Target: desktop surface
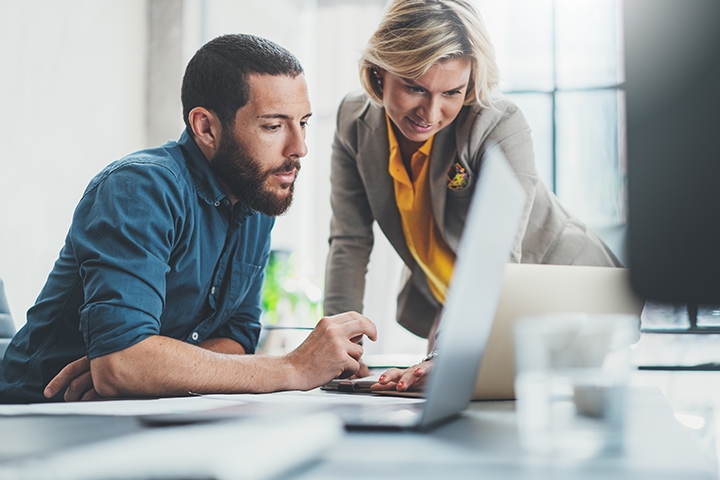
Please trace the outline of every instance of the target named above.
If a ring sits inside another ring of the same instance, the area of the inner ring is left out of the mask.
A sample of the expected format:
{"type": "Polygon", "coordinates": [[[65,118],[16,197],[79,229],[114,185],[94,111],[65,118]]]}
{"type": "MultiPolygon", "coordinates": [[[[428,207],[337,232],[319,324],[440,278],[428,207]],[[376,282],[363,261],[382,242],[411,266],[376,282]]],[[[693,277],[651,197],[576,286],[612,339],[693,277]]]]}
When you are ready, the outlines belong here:
{"type": "MultiPolygon", "coordinates": [[[[444,478],[561,479],[709,479],[717,477],[697,447],[674,417],[669,405],[658,388],[650,387],[634,387],[630,389],[624,453],[575,462],[555,458],[538,458],[527,454],[519,446],[514,401],[492,401],[472,402],[459,418],[426,433],[414,432],[354,431],[346,432],[321,449],[311,462],[298,463],[277,478],[297,479],[350,478],[406,478],[415,480],[444,478]]],[[[96,440],[117,435],[129,439],[138,429],[143,432],[165,430],[142,427],[134,417],[24,415],[0,417],[0,468],[19,454],[27,460],[43,456],[72,442],[82,441],[89,446],[96,440]]],[[[283,453],[282,438],[267,439],[261,434],[256,439],[268,453],[268,459],[283,453]]],[[[293,395],[311,397],[333,394],[317,390],[293,395]]]]}

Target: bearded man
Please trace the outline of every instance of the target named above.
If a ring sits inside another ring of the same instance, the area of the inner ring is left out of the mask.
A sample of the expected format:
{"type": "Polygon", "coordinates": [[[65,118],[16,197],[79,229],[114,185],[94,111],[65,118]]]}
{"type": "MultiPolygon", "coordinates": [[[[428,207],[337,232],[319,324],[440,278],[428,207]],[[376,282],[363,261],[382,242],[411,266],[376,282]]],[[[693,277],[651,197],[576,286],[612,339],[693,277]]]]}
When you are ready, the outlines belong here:
{"type": "Polygon", "coordinates": [[[65,243],[36,304],[28,311],[26,325],[15,335],[0,366],[0,403],[85,400],[103,397],[181,396],[193,393],[244,393],[311,389],[359,368],[362,335],[375,339],[375,324],[354,312],[323,318],[304,343],[285,356],[253,356],[260,331],[260,299],[274,218],[289,208],[301,158],[306,155],[305,130],[311,111],[303,69],[292,54],[270,41],[249,35],[225,35],[205,44],[189,62],[183,79],[182,100],[186,129],[178,141],[137,152],[109,165],[91,181],[77,207],[65,243]]]}

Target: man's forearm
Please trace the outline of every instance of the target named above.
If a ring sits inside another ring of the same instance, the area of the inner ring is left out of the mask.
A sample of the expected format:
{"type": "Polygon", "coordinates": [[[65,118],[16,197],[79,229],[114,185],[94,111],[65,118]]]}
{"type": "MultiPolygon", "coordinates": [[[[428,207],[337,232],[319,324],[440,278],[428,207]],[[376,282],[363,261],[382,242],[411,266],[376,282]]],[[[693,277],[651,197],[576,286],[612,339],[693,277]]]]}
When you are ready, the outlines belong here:
{"type": "MultiPolygon", "coordinates": [[[[297,388],[292,383],[295,376],[292,365],[283,357],[271,357],[248,355],[231,355],[219,353],[195,346],[168,337],[152,336],[124,350],[91,360],[91,372],[96,391],[104,397],[139,396],[182,396],[190,393],[258,393],[297,388]]],[[[227,347],[227,342],[214,342],[214,347],[227,347]]]]}
{"type": "Polygon", "coordinates": [[[242,345],[234,340],[227,338],[211,338],[200,342],[199,347],[218,353],[235,354],[245,354],[246,352],[242,345]]]}

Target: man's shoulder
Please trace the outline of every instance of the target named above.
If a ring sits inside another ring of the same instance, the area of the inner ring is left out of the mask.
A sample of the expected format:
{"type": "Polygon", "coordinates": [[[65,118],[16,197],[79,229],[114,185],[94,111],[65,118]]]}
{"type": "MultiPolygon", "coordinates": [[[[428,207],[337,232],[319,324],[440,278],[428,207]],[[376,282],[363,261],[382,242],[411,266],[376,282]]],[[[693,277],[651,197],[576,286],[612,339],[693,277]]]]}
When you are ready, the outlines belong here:
{"type": "Polygon", "coordinates": [[[113,171],[122,168],[133,168],[166,171],[170,174],[177,177],[183,175],[187,169],[181,147],[175,142],[169,142],[164,145],[134,152],[110,164],[105,170],[113,171]]]}
{"type": "Polygon", "coordinates": [[[170,181],[177,184],[177,180],[186,176],[187,168],[182,150],[176,142],[168,142],[167,144],[157,147],[137,151],[109,164],[92,179],[86,190],[90,190],[111,178],[121,181],[132,181],[136,177],[144,182],[163,181],[170,181]]]}

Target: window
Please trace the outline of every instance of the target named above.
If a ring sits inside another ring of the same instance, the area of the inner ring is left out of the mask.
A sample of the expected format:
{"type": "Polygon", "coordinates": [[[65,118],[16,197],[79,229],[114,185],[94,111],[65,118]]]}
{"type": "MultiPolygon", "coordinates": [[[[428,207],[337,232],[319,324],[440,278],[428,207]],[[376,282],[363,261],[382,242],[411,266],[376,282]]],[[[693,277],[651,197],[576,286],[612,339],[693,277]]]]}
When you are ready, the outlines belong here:
{"type": "Polygon", "coordinates": [[[625,190],[626,180],[623,137],[623,101],[619,87],[623,79],[621,58],[620,0],[509,0],[498,2],[487,0],[474,0],[484,18],[496,49],[501,75],[501,90],[523,110],[533,130],[537,167],[542,180],[556,192],[564,206],[586,223],[595,228],[613,227],[625,224],[626,212],[625,190]]]}

